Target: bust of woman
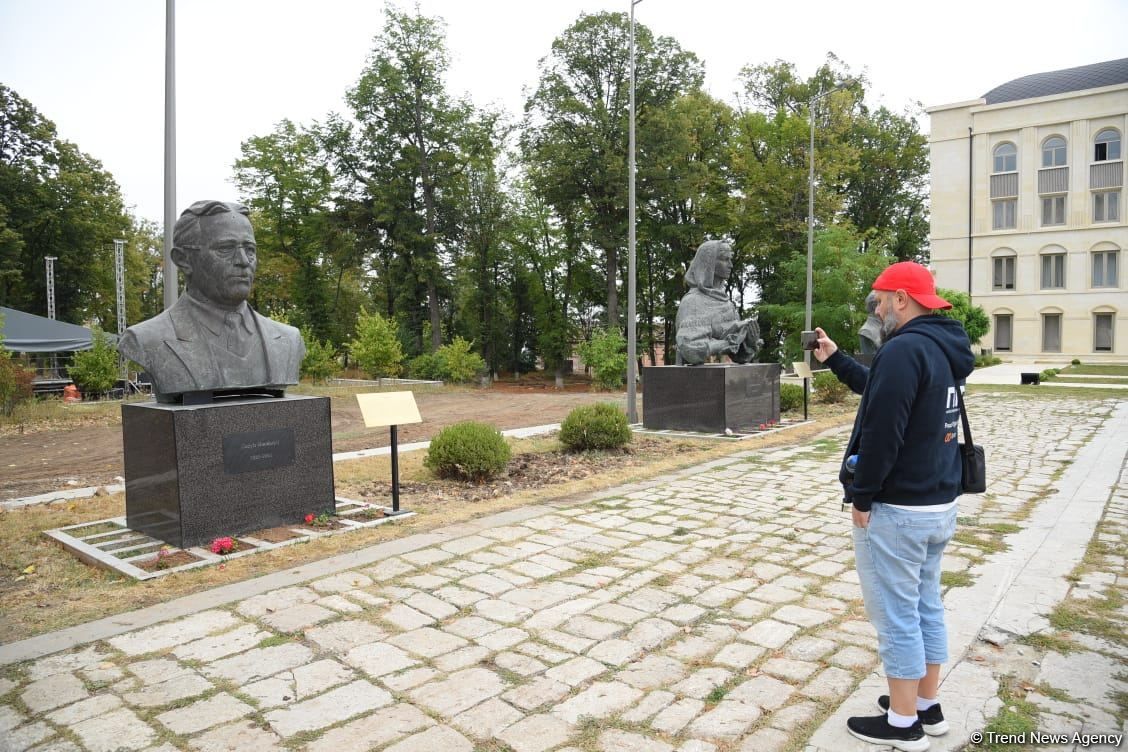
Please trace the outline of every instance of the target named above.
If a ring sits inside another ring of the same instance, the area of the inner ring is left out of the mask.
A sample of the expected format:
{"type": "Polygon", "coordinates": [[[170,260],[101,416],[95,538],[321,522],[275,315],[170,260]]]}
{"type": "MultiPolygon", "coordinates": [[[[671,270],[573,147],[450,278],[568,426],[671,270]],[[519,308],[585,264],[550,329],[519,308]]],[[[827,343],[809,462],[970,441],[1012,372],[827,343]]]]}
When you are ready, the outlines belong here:
{"type": "Polygon", "coordinates": [[[754,318],[739,320],[735,307],[726,294],[724,285],[732,270],[732,248],[727,242],[712,240],[704,243],[699,247],[684,279],[690,288],[679,304],[676,320],[676,342],[680,362],[691,365],[704,364],[710,356],[728,355],[735,363],[746,363],[751,361],[761,343],[757,324],[754,318]]]}

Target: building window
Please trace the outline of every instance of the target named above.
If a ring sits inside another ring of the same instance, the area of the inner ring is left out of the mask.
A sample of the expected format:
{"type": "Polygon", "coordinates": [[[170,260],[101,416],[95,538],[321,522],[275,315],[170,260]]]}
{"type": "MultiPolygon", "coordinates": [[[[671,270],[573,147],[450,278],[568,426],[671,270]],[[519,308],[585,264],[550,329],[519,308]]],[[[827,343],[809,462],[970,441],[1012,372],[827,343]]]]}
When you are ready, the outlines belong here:
{"type": "Polygon", "coordinates": [[[1042,254],[1041,259],[1041,289],[1058,289],[1065,288],[1065,261],[1066,257],[1064,253],[1057,253],[1053,254],[1042,254]]]}
{"type": "Polygon", "coordinates": [[[1063,138],[1055,136],[1048,139],[1043,143],[1042,150],[1042,167],[1046,168],[1064,166],[1067,164],[1067,154],[1066,143],[1063,138]]]}
{"type": "Polygon", "coordinates": [[[1054,313],[1052,314],[1042,314],[1042,321],[1043,327],[1042,346],[1042,352],[1061,352],[1061,313],[1054,313]]]}
{"type": "Polygon", "coordinates": [[[1116,222],[1120,221],[1120,191],[1102,191],[1093,193],[1093,222],[1116,222]]]}
{"type": "Polygon", "coordinates": [[[1013,172],[1017,171],[1017,150],[1014,144],[1008,143],[1003,143],[995,148],[993,154],[993,173],[1013,172]]]}
{"type": "Polygon", "coordinates": [[[1065,196],[1051,196],[1042,198],[1042,225],[1046,226],[1061,225],[1065,224],[1065,196]]]}
{"type": "Polygon", "coordinates": [[[1094,316],[1094,350],[1097,352],[1112,352],[1113,348],[1113,334],[1114,314],[1110,313],[1096,313],[1094,316]]]}
{"type": "Polygon", "coordinates": [[[1016,219],[1017,199],[1009,199],[1007,200],[999,200],[993,202],[993,219],[992,226],[993,230],[1012,229],[1016,228],[1016,219]]]}
{"type": "Polygon", "coordinates": [[[1008,314],[999,314],[994,317],[995,321],[994,332],[994,350],[1006,352],[1012,350],[1012,315],[1008,314]]]}
{"type": "Polygon", "coordinates": [[[1104,129],[1097,134],[1094,143],[1094,162],[1117,160],[1121,159],[1121,141],[1119,133],[1113,129],[1104,129]]]}
{"type": "Polygon", "coordinates": [[[1118,287],[1118,251],[1101,251],[1092,254],[1092,287],[1118,287]]]}
{"type": "Polygon", "coordinates": [[[992,290],[1015,290],[1015,269],[1016,257],[1012,255],[996,257],[992,259],[993,270],[992,277],[992,290]]]}

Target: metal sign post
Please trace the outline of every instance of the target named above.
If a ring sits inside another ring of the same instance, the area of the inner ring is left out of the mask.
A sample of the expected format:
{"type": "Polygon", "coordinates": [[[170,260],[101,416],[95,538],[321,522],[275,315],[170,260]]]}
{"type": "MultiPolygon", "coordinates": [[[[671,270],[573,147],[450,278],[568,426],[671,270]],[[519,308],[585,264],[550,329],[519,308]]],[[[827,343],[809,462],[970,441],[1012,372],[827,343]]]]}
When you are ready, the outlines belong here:
{"type": "Polygon", "coordinates": [[[388,426],[390,430],[390,448],[392,483],[392,508],[384,511],[386,516],[394,516],[405,514],[406,510],[401,510],[399,504],[398,425],[420,423],[422,420],[412,392],[393,392],[358,394],[357,398],[366,427],[377,427],[388,426]]]}

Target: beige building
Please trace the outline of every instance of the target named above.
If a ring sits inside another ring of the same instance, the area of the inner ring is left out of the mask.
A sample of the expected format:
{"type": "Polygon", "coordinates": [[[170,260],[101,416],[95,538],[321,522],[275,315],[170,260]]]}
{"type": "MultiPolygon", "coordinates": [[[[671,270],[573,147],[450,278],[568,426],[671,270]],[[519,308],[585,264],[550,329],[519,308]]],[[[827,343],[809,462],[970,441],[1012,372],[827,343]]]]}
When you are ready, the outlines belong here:
{"type": "Polygon", "coordinates": [[[931,260],[939,286],[970,292],[973,302],[987,310],[992,328],[978,345],[1005,358],[1079,358],[1084,361],[1128,361],[1128,286],[1123,265],[1128,255],[1128,228],[1124,189],[1125,136],[1128,131],[1128,60],[1124,59],[1028,76],[998,86],[979,99],[929,108],[931,119],[931,260]]]}

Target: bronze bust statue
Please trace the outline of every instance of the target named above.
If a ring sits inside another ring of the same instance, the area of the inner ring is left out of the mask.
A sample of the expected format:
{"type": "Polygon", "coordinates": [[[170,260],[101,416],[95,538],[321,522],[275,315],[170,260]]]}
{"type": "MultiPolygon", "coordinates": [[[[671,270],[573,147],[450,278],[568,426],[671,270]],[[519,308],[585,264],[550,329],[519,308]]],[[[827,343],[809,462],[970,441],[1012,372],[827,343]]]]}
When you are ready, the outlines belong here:
{"type": "Polygon", "coordinates": [[[704,364],[711,356],[728,355],[735,363],[747,363],[752,360],[761,343],[758,326],[754,318],[740,320],[734,305],[728,297],[723,285],[732,272],[732,247],[724,241],[712,240],[704,243],[699,247],[684,278],[690,289],[679,304],[676,320],[676,342],[679,362],[690,365],[704,364]]]}
{"type": "Polygon", "coordinates": [[[174,227],[172,258],[186,279],[185,292],[172,307],[157,316],[128,328],[119,342],[119,352],[146,369],[153,381],[153,390],[158,402],[202,401],[187,399],[185,395],[222,393],[237,394],[265,393],[280,396],[286,385],[298,384],[300,365],[306,351],[298,329],[259,315],[247,305],[257,264],[257,250],[247,208],[239,204],[216,201],[198,201],[183,212],[174,227]]]}
{"type": "Polygon", "coordinates": [[[878,303],[876,292],[872,291],[867,295],[865,302],[867,313],[867,319],[859,331],[859,337],[860,355],[874,355],[882,343],[882,323],[875,313],[878,303]]]}

